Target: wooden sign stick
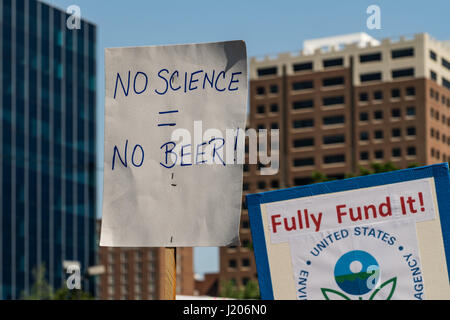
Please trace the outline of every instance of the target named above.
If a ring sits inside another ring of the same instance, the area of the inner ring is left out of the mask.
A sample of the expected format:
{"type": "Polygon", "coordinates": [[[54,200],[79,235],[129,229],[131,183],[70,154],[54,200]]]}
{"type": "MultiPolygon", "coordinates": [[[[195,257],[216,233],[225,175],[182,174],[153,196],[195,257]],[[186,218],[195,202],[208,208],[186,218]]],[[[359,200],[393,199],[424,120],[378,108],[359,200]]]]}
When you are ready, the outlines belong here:
{"type": "Polygon", "coordinates": [[[163,300],[176,300],[176,247],[169,247],[164,249],[165,253],[165,272],[164,287],[164,291],[163,300]]]}

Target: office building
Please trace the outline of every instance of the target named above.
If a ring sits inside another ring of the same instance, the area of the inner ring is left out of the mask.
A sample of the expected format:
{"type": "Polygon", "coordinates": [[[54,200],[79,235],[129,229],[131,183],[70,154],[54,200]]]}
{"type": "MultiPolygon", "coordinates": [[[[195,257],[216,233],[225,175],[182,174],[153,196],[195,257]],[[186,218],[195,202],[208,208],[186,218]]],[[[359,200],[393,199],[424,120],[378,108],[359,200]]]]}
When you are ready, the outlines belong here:
{"type": "MultiPolygon", "coordinates": [[[[164,248],[154,247],[141,248],[99,247],[99,264],[104,266],[105,272],[99,277],[97,293],[98,298],[104,300],[159,300],[164,299],[164,283],[166,275],[165,256],[164,248]]],[[[180,247],[176,249],[176,294],[192,296],[194,292],[193,248],[188,247],[184,248],[180,247]]],[[[99,219],[97,229],[98,234],[100,231],[101,221],[99,219]]]]}
{"type": "Polygon", "coordinates": [[[81,288],[94,294],[95,285],[93,279],[86,276],[87,268],[96,264],[95,218],[96,214],[96,58],[96,25],[81,19],[80,29],[69,30],[66,26],[68,16],[65,12],[36,0],[0,0],[1,27],[0,32],[0,119],[1,123],[0,138],[0,231],[0,299],[19,299],[28,294],[34,283],[33,270],[40,266],[45,266],[47,282],[55,289],[65,286],[68,275],[63,268],[64,262],[75,262],[81,266],[81,288]]]}
{"type": "MultiPolygon", "coordinates": [[[[275,57],[254,58],[250,59],[250,108],[248,127],[258,129],[280,129],[280,170],[276,175],[266,176],[259,174],[260,165],[244,165],[244,194],[303,185],[311,183],[314,170],[332,178],[340,179],[351,173],[358,173],[360,166],[367,168],[372,163],[392,163],[399,168],[450,161],[450,42],[438,41],[425,33],[406,38],[377,40],[363,33],[305,41],[302,52],[280,54],[275,57]]],[[[241,222],[241,247],[220,248],[220,278],[222,282],[232,280],[239,286],[257,277],[251,242],[248,215],[244,201],[241,222]]]]}

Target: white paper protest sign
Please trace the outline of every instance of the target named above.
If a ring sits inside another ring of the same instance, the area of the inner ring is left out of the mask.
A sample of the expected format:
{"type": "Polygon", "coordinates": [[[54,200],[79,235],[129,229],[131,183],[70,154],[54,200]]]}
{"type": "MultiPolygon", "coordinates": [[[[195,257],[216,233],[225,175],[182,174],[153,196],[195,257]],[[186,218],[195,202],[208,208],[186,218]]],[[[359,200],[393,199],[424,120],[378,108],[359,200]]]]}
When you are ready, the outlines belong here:
{"type": "Polygon", "coordinates": [[[149,246],[221,246],[239,243],[239,223],[242,198],[242,164],[229,163],[236,151],[239,133],[244,135],[247,99],[247,61],[245,44],[242,40],[214,43],[149,47],[111,48],[105,50],[105,70],[106,80],[103,214],[100,246],[138,247],[149,246]]]}
{"type": "Polygon", "coordinates": [[[378,300],[405,299],[421,300],[425,299],[425,283],[419,257],[415,220],[410,218],[403,221],[399,220],[352,227],[293,237],[289,238],[289,244],[292,262],[293,278],[296,285],[296,299],[301,300],[319,299],[334,300],[378,300]]]}

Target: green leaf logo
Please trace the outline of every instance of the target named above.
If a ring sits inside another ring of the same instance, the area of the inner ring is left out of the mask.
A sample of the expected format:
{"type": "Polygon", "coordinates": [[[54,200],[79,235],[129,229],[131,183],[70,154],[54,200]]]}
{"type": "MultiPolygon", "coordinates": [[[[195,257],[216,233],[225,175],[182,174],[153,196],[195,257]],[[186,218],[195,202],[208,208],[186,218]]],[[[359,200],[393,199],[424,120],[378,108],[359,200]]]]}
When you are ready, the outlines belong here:
{"type": "Polygon", "coordinates": [[[338,291],[331,289],[325,288],[321,288],[322,293],[324,296],[326,300],[352,300],[344,294],[338,291]]]}
{"type": "Polygon", "coordinates": [[[397,277],[394,277],[386,281],[378,288],[373,292],[369,299],[369,300],[373,300],[378,293],[381,292],[388,292],[386,300],[390,300],[392,297],[394,293],[396,287],[396,283],[397,277]]]}
{"type": "MultiPolygon", "coordinates": [[[[373,300],[380,292],[387,293],[387,297],[386,300],[390,300],[392,297],[396,288],[397,277],[393,277],[382,284],[373,292],[368,300],[373,300]]],[[[343,293],[336,290],[331,289],[327,288],[321,288],[321,291],[326,300],[352,300],[343,293]]],[[[362,300],[361,296],[359,299],[362,300]]]]}

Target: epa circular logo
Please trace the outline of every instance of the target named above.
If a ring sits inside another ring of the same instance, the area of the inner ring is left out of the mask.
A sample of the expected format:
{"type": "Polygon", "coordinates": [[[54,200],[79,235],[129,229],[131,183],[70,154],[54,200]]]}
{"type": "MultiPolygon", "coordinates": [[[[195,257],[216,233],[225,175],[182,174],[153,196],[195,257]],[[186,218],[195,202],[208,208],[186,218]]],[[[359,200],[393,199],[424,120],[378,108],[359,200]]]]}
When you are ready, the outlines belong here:
{"type": "Polygon", "coordinates": [[[334,270],[334,274],[335,280],[340,289],[349,294],[354,295],[364,295],[376,287],[380,278],[380,269],[377,260],[370,254],[361,250],[354,250],[346,253],[340,257],[336,263],[334,270]]]}

